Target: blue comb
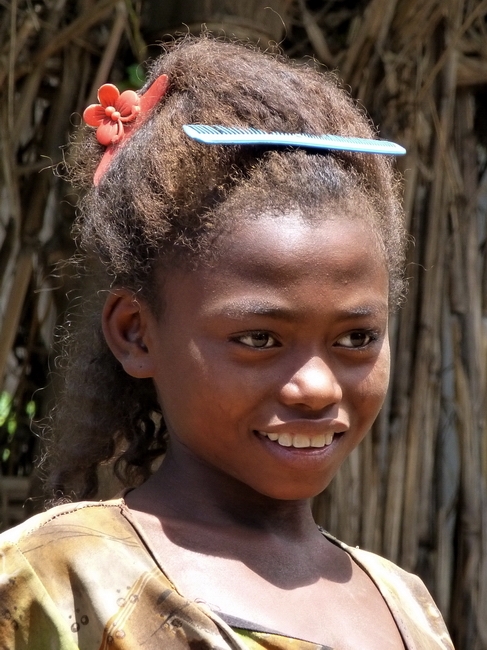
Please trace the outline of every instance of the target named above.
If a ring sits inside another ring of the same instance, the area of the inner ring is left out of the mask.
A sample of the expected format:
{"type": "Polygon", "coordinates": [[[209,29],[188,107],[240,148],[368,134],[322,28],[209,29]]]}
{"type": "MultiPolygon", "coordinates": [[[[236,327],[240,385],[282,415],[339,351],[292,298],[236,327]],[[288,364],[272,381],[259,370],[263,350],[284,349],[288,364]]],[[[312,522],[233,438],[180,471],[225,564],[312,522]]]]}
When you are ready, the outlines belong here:
{"type": "Polygon", "coordinates": [[[330,135],[315,136],[311,135],[274,132],[267,132],[253,128],[233,127],[227,127],[216,125],[187,124],[183,126],[185,133],[193,139],[208,144],[233,144],[278,145],[315,148],[395,155],[402,155],[407,152],[402,146],[389,141],[330,135]]]}

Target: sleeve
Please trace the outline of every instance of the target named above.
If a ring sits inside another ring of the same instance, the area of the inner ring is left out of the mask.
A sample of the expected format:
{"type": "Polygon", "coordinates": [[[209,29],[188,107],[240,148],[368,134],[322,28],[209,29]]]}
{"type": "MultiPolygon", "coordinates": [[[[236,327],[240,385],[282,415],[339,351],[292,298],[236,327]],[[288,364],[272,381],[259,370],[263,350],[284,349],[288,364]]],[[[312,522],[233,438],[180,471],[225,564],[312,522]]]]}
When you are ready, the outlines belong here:
{"type": "Polygon", "coordinates": [[[66,624],[44,586],[16,544],[7,540],[0,548],[0,650],[38,650],[45,648],[52,650],[77,650],[78,646],[71,631],[66,624]]]}

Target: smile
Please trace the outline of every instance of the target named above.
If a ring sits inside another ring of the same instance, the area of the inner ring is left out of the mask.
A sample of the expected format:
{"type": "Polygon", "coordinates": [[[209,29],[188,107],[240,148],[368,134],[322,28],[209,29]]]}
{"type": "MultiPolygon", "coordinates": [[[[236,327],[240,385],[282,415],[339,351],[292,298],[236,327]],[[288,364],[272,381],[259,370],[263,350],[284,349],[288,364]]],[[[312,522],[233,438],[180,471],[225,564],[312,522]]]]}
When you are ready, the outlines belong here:
{"type": "Polygon", "coordinates": [[[284,433],[280,434],[274,433],[269,433],[262,431],[257,432],[272,441],[276,442],[283,447],[308,448],[322,448],[331,444],[333,440],[335,433],[321,434],[310,437],[302,434],[296,434],[284,433]]]}

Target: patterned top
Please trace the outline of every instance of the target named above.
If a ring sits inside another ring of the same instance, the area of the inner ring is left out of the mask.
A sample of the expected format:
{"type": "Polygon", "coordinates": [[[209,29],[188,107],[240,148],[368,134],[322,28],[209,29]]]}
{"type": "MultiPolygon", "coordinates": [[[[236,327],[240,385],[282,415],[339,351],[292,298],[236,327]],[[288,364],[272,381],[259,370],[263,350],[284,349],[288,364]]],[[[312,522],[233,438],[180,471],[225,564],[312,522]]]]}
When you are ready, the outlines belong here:
{"type": "MultiPolygon", "coordinates": [[[[5,650],[136,650],[319,650],[333,650],[318,644],[244,626],[243,622],[225,620],[202,604],[186,599],[171,582],[157,562],[143,533],[122,498],[105,502],[85,502],[59,506],[34,517],[0,536],[0,649],[5,650]]],[[[453,647],[439,612],[422,582],[379,556],[347,546],[330,538],[342,547],[376,584],[389,607],[408,650],[452,650],[453,647]]]]}

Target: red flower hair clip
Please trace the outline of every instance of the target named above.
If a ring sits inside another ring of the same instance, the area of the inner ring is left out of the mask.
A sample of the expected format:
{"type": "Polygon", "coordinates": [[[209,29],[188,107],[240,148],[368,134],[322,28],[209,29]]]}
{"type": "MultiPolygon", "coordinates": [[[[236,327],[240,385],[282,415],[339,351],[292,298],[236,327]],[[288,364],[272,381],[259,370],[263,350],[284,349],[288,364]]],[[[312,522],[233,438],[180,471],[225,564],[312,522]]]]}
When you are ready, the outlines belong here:
{"type": "Polygon", "coordinates": [[[165,94],[168,86],[168,75],[160,75],[143,94],[139,96],[135,91],[127,90],[121,93],[113,84],[105,84],[98,90],[98,98],[101,104],[93,104],[87,107],[83,114],[83,118],[87,124],[97,128],[96,137],[101,144],[107,147],[94,176],[94,185],[98,185],[101,178],[107,169],[117,149],[127,138],[133,130],[139,128],[145,120],[148,113],[165,94]]]}
{"type": "Polygon", "coordinates": [[[93,104],[87,107],[83,114],[83,118],[87,124],[94,127],[98,127],[96,134],[98,141],[103,145],[107,146],[118,142],[123,138],[124,132],[124,123],[130,122],[136,118],[140,110],[139,101],[139,97],[135,91],[131,90],[126,90],[121,95],[119,91],[113,84],[103,84],[98,91],[98,98],[101,104],[93,104]]]}

